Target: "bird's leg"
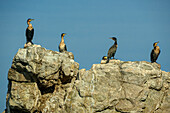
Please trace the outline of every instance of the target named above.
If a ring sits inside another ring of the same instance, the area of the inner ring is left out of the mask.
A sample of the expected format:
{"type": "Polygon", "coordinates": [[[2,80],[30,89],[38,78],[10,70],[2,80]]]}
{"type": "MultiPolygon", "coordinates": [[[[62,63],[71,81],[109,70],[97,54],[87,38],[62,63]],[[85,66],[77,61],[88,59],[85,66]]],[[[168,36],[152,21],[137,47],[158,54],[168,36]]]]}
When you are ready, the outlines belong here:
{"type": "Polygon", "coordinates": [[[106,63],[109,63],[109,59],[111,59],[107,57],[107,59],[106,63]]]}
{"type": "Polygon", "coordinates": [[[34,45],[34,44],[31,40],[31,44],[34,45]]]}

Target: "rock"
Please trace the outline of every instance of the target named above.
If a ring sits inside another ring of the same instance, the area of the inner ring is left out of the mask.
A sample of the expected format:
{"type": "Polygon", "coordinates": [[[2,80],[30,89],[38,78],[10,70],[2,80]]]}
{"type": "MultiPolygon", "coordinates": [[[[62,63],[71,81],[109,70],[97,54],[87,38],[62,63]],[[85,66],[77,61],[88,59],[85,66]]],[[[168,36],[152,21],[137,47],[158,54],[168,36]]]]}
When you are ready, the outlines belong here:
{"type": "Polygon", "coordinates": [[[19,113],[23,112],[30,113],[94,113],[98,112],[105,113],[114,113],[123,112],[134,113],[141,112],[148,113],[152,112],[159,113],[166,113],[170,112],[170,72],[161,71],[160,65],[156,63],[152,63],[144,61],[134,61],[136,62],[126,61],[126,62],[118,60],[112,59],[106,64],[93,64],[90,70],[83,69],[79,70],[79,64],[74,61],[74,55],[70,52],[65,52],[61,53],[56,51],[51,51],[36,45],[32,45],[26,48],[19,49],[13,60],[12,65],[8,72],[8,81],[9,79],[7,98],[7,107],[5,112],[19,113]]]}
{"type": "Polygon", "coordinates": [[[116,110],[119,112],[127,112],[132,111],[130,110],[134,107],[132,103],[132,102],[126,99],[122,99],[124,100],[120,100],[118,104],[116,106],[116,110]]]}
{"type": "Polygon", "coordinates": [[[40,99],[41,94],[36,83],[19,83],[12,81],[11,83],[11,87],[10,91],[11,89],[9,96],[9,103],[10,109],[19,109],[24,112],[31,112],[35,110],[36,110],[36,109],[38,105],[38,103],[37,105],[39,99],[40,99]]]}
{"type": "Polygon", "coordinates": [[[7,106],[9,106],[11,111],[19,111],[30,112],[34,111],[39,110],[39,107],[42,107],[41,102],[41,101],[45,99],[43,98],[45,94],[52,93],[56,90],[56,86],[59,86],[63,84],[68,84],[72,82],[76,79],[79,67],[79,64],[75,62],[71,59],[69,55],[74,55],[70,52],[64,53],[54,52],[56,51],[47,50],[44,48],[40,48],[42,47],[37,45],[33,45],[23,49],[19,49],[13,60],[12,66],[9,70],[8,75],[8,79],[10,83],[9,86],[8,94],[7,98],[8,102],[7,106]]]}

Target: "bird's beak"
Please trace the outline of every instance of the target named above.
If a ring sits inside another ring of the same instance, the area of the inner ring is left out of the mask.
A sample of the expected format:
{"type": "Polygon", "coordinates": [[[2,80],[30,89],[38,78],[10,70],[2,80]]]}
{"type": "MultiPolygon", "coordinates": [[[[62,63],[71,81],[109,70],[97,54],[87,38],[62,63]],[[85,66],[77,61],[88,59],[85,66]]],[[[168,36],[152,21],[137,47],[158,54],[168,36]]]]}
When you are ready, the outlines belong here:
{"type": "Polygon", "coordinates": [[[31,19],[32,22],[34,19],[31,19]]]}
{"type": "Polygon", "coordinates": [[[159,42],[160,41],[156,42],[159,43],[159,42]]]}
{"type": "Polygon", "coordinates": [[[108,38],[111,39],[113,38],[108,38]]]}
{"type": "Polygon", "coordinates": [[[63,35],[63,38],[66,34],[65,32],[63,35]]]}

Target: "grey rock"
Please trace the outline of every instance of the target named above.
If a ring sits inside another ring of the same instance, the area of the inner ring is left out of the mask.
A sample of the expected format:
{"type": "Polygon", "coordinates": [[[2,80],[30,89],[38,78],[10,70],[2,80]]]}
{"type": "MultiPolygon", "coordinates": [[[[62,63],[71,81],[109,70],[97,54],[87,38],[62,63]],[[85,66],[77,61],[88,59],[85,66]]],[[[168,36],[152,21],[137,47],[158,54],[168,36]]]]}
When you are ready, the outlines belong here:
{"type": "Polygon", "coordinates": [[[90,70],[83,69],[79,70],[79,64],[74,61],[74,55],[70,52],[58,53],[60,52],[48,50],[40,46],[32,45],[23,49],[19,49],[13,60],[12,65],[8,72],[8,79],[9,81],[7,97],[7,108],[5,112],[15,112],[19,113],[24,112],[33,113],[94,113],[98,112],[105,113],[116,113],[121,112],[136,113],[141,112],[148,113],[152,112],[159,113],[166,113],[170,112],[170,72],[166,72],[161,70],[160,65],[156,63],[152,63],[144,61],[137,61],[133,62],[129,61],[111,60],[106,64],[93,64],[90,70]]]}
{"type": "Polygon", "coordinates": [[[19,110],[23,112],[32,112],[36,110],[38,106],[38,103],[37,105],[39,98],[40,100],[41,94],[36,83],[20,83],[12,81],[11,83],[11,87],[8,97],[9,95],[9,103],[8,103],[12,112],[14,110],[19,110]]]}
{"type": "Polygon", "coordinates": [[[120,112],[130,112],[134,106],[132,102],[130,100],[124,99],[122,100],[120,100],[118,104],[116,106],[116,110],[120,112]]]}

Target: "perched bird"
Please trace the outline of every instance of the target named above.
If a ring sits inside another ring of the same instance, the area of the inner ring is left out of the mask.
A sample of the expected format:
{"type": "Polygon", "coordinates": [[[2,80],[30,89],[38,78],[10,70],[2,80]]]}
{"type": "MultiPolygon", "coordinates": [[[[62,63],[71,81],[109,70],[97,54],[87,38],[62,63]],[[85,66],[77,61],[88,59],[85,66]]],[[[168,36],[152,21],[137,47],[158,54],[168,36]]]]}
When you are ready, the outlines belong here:
{"type": "Polygon", "coordinates": [[[110,49],[108,51],[107,58],[107,62],[105,63],[108,63],[110,58],[113,57],[113,60],[118,46],[117,43],[117,38],[115,37],[111,37],[113,38],[109,38],[115,41],[114,45],[110,47],[110,49]]]}
{"type": "Polygon", "coordinates": [[[152,64],[154,61],[155,63],[161,51],[160,50],[159,46],[156,45],[160,42],[158,41],[159,42],[155,42],[153,45],[154,49],[152,49],[150,56],[152,64]]]}
{"type": "Polygon", "coordinates": [[[101,64],[105,64],[107,60],[107,56],[103,56],[101,62],[101,64]]]}
{"type": "Polygon", "coordinates": [[[33,19],[29,18],[27,21],[28,26],[26,30],[26,37],[27,41],[26,44],[30,42],[32,45],[33,43],[32,41],[34,33],[34,29],[31,23],[29,23],[35,19],[33,19]]]}
{"type": "Polygon", "coordinates": [[[61,41],[59,45],[59,52],[63,52],[68,50],[67,49],[65,42],[64,44],[64,37],[66,34],[67,33],[62,33],[61,36],[61,41]]]}

